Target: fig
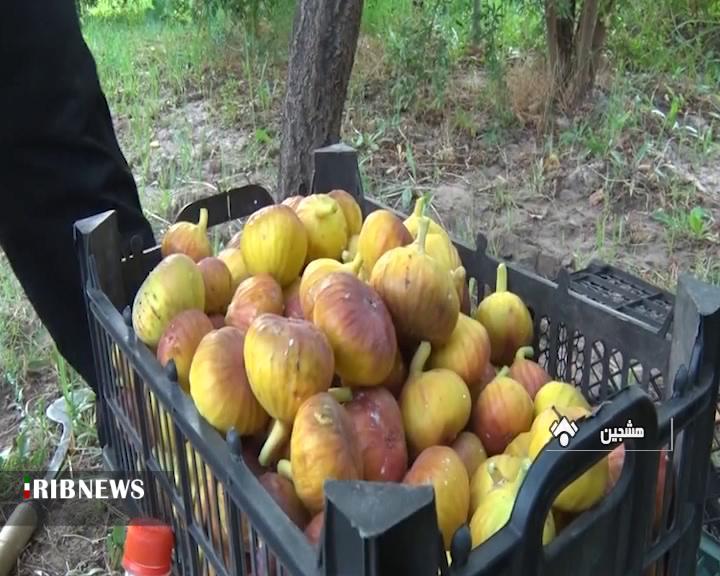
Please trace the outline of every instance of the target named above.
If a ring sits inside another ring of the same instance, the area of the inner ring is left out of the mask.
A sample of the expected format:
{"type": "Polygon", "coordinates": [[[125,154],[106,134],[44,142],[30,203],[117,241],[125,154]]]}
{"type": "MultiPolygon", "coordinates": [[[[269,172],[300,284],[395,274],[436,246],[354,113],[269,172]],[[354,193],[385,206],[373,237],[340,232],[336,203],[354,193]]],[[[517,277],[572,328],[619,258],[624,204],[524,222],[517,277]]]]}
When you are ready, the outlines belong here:
{"type": "Polygon", "coordinates": [[[524,387],[514,380],[506,376],[506,367],[482,390],[473,407],[472,420],[472,428],[482,442],[488,454],[492,456],[502,453],[510,442],[519,434],[530,430],[533,422],[533,403],[524,387]]]}
{"type": "Polygon", "coordinates": [[[435,493],[435,501],[438,526],[442,534],[445,550],[449,549],[453,535],[462,524],[467,521],[470,496],[469,491],[469,481],[466,468],[462,461],[452,448],[444,446],[431,446],[420,453],[407,473],[404,479],[404,484],[415,485],[432,485],[435,493]]]}
{"type": "Polygon", "coordinates": [[[208,317],[214,329],[218,329],[226,326],[225,322],[225,318],[224,314],[215,314],[208,317]]]}
{"type": "Polygon", "coordinates": [[[200,208],[199,220],[197,224],[189,222],[178,222],[170,226],[163,236],[161,244],[161,253],[163,257],[179,253],[189,256],[193,261],[198,262],[203,259],[212,255],[212,248],[207,233],[208,210],[204,208],[200,208]]]}
{"type": "Polygon", "coordinates": [[[586,410],[590,410],[590,405],[584,397],[579,389],[572,385],[564,382],[556,381],[550,381],[541,387],[536,393],[534,400],[534,412],[536,417],[543,412],[552,407],[568,407],[575,406],[580,407],[586,410]]]}
{"type": "Polygon", "coordinates": [[[346,220],[348,236],[353,236],[359,234],[363,223],[363,219],[361,207],[351,194],[344,190],[336,189],[327,194],[338,203],[346,220]]]}
{"type": "Polygon", "coordinates": [[[240,435],[251,435],[260,431],[268,423],[268,415],[253,394],[246,375],[243,352],[245,336],[240,329],[229,326],[209,333],[202,339],[195,353],[191,366],[189,379],[191,396],[200,414],[214,427],[225,434],[233,426],[240,435]]]}
{"type": "Polygon", "coordinates": [[[394,367],[397,350],[397,339],[391,317],[382,300],[372,288],[362,282],[355,276],[346,272],[334,272],[325,277],[316,292],[313,310],[313,323],[327,335],[334,353],[336,373],[344,380],[350,381],[357,386],[374,386],[384,381],[394,367]]]}
{"type": "Polygon", "coordinates": [[[307,265],[302,275],[299,290],[299,295],[303,314],[306,319],[312,319],[315,295],[320,286],[323,279],[332,272],[347,272],[353,274],[357,274],[361,266],[362,262],[358,255],[352,262],[344,264],[332,259],[326,258],[315,260],[307,265]]]}
{"type": "Polygon", "coordinates": [[[289,318],[304,319],[304,316],[300,300],[300,291],[299,293],[301,279],[297,278],[291,285],[283,289],[283,293],[285,316],[289,318]]]}
{"type": "Polygon", "coordinates": [[[528,457],[529,447],[531,436],[531,432],[529,431],[517,435],[506,447],[504,453],[505,454],[520,458],[524,458],[528,457]]]}
{"type": "Polygon", "coordinates": [[[290,207],[294,211],[296,211],[299,205],[305,197],[301,195],[294,195],[296,196],[291,196],[283,200],[281,204],[290,207]]]}
{"type": "Polygon", "coordinates": [[[389,391],[381,387],[359,390],[350,402],[346,404],[345,408],[353,422],[363,459],[364,479],[368,481],[389,482],[400,482],[407,471],[408,459],[401,412],[396,400],[389,391]]]}
{"type": "MultiPolygon", "coordinates": [[[[604,497],[609,478],[609,471],[608,458],[604,457],[564,488],[556,498],[553,506],[561,511],[575,513],[584,511],[595,505],[604,497]]],[[[550,408],[538,416],[532,428],[528,457],[535,460],[547,443],[554,439],[547,421],[553,422],[558,420],[558,415],[574,420],[591,415],[590,411],[582,407],[576,406],[550,408]]]]}
{"type": "Polygon", "coordinates": [[[225,320],[227,325],[235,326],[245,332],[256,317],[264,313],[270,313],[282,316],[284,308],[283,295],[280,285],[269,274],[260,274],[249,278],[242,282],[235,292],[226,314],[225,320]]]}
{"type": "Polygon", "coordinates": [[[226,244],[226,248],[240,249],[241,241],[243,230],[241,229],[234,234],[226,244]]]}
{"type": "Polygon", "coordinates": [[[530,359],[534,354],[533,348],[529,346],[518,348],[514,361],[509,370],[509,376],[523,385],[533,401],[539,389],[547,383],[551,381],[552,377],[537,363],[530,359]]]}
{"type": "Polygon", "coordinates": [[[496,291],[482,300],[478,306],[475,317],[487,330],[490,338],[491,346],[491,362],[496,365],[504,366],[512,363],[517,350],[532,343],[533,335],[533,321],[529,311],[520,298],[515,294],[507,290],[507,271],[505,263],[500,263],[497,268],[496,291]]]}
{"type": "Polygon", "coordinates": [[[272,497],[289,518],[300,530],[304,530],[308,522],[308,514],[296,493],[292,482],[276,473],[270,472],[266,472],[258,478],[259,482],[272,497]]]}
{"type": "Polygon", "coordinates": [[[318,546],[322,535],[322,531],[324,523],[324,512],[320,512],[315,515],[306,527],[304,531],[306,537],[313,546],[318,546]]]}
{"type": "Polygon", "coordinates": [[[165,257],[148,275],[139,288],[134,299],[132,309],[132,320],[133,328],[140,341],[152,348],[156,347],[169,322],[180,312],[193,309],[203,311],[205,306],[205,291],[202,273],[195,262],[187,255],[178,253],[165,257]]]}
{"type": "Polygon", "coordinates": [[[408,245],[413,242],[413,238],[397,216],[388,210],[381,209],[372,212],[366,218],[359,233],[358,246],[358,252],[361,256],[363,261],[363,270],[367,276],[370,276],[375,264],[380,257],[391,249],[408,245]]]}
{"type": "Polygon", "coordinates": [[[481,502],[491,491],[505,485],[512,484],[517,478],[523,466],[523,460],[517,457],[501,454],[489,458],[479,466],[475,474],[471,477],[470,488],[470,517],[481,502]]]}
{"type": "Polygon", "coordinates": [[[353,424],[345,410],[330,393],[322,392],[307,399],[300,407],[296,415],[292,431],[290,452],[291,472],[297,495],[311,514],[315,514],[324,509],[324,483],[327,479],[346,480],[361,480],[363,476],[363,460],[353,424]]]}
{"type": "Polygon", "coordinates": [[[269,274],[283,287],[290,285],[299,275],[304,265],[308,247],[308,236],[302,221],[290,207],[281,204],[267,206],[253,213],[248,219],[243,230],[240,246],[248,272],[252,275],[269,274]]]}
{"type": "Polygon", "coordinates": [[[468,387],[474,403],[483,387],[483,381],[486,374],[490,356],[490,341],[486,330],[481,324],[472,318],[461,313],[458,318],[457,324],[448,342],[443,346],[434,348],[429,360],[429,367],[434,368],[443,368],[451,370],[460,376],[468,387]]]}
{"type": "Polygon", "coordinates": [[[244,258],[241,251],[236,248],[227,248],[218,253],[218,258],[224,262],[230,272],[232,279],[232,292],[234,293],[239,285],[250,276],[244,261],[244,258]]]}
{"type": "Polygon", "coordinates": [[[189,392],[189,378],[190,368],[193,356],[200,342],[204,336],[213,330],[213,326],[209,318],[202,312],[198,310],[187,310],[180,313],[171,320],[159,341],[156,354],[158,361],[163,367],[172,359],[175,364],[179,384],[185,392],[189,392]]]}
{"type": "Polygon", "coordinates": [[[225,313],[233,295],[232,284],[232,277],[230,271],[224,261],[216,257],[209,257],[201,260],[198,265],[203,276],[205,288],[205,311],[208,315],[225,313]]]}
{"type": "Polygon", "coordinates": [[[485,450],[479,438],[471,432],[465,431],[460,433],[451,446],[458,454],[465,465],[468,472],[468,477],[472,478],[478,468],[487,458],[485,450]]]}
{"type": "Polygon", "coordinates": [[[411,362],[408,379],[401,392],[400,403],[408,445],[413,455],[431,446],[451,443],[465,427],[470,416],[471,408],[470,394],[466,385],[458,375],[447,369],[422,370],[431,351],[431,345],[427,342],[421,342],[411,362]]]}
{"type": "Polygon", "coordinates": [[[347,223],[339,203],[334,199],[326,194],[313,194],[303,198],[296,209],[296,213],[304,225],[307,232],[308,245],[305,264],[320,258],[330,258],[336,260],[340,260],[343,251],[347,245],[349,237],[347,223]]]}
{"type": "Polygon", "coordinates": [[[433,346],[442,346],[448,342],[457,323],[459,315],[459,302],[452,274],[445,269],[434,259],[425,253],[424,248],[429,221],[426,217],[421,223],[418,238],[411,245],[394,248],[382,255],[373,268],[370,283],[383,299],[393,319],[396,329],[404,339],[429,341],[433,346]]]}
{"type": "Polygon", "coordinates": [[[396,354],[394,363],[391,372],[381,384],[385,388],[391,392],[396,399],[399,398],[402,388],[407,379],[407,368],[400,349],[398,348],[396,354]]]}
{"type": "Polygon", "coordinates": [[[328,390],[333,379],[334,369],[333,351],[325,334],[308,321],[285,318],[275,314],[266,313],[259,315],[251,324],[244,340],[244,359],[248,380],[254,395],[267,413],[276,420],[267,441],[260,453],[259,461],[264,467],[274,460],[277,452],[290,436],[290,430],[297,411],[302,403],[314,394],[328,390]]]}
{"type": "Polygon", "coordinates": [[[342,257],[342,261],[346,263],[350,262],[355,259],[358,252],[359,240],[359,234],[355,234],[349,239],[347,248],[343,252],[342,257]]]}

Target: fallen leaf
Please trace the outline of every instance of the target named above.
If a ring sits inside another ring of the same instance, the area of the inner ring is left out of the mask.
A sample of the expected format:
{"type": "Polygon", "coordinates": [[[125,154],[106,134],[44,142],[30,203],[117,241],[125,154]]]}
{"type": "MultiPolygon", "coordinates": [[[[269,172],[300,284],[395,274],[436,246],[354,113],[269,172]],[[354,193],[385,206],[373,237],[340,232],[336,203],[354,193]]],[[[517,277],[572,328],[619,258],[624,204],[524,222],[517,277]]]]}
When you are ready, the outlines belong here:
{"type": "Polygon", "coordinates": [[[604,201],[605,196],[603,187],[596,191],[590,195],[589,199],[590,205],[594,207],[598,205],[604,201]]]}

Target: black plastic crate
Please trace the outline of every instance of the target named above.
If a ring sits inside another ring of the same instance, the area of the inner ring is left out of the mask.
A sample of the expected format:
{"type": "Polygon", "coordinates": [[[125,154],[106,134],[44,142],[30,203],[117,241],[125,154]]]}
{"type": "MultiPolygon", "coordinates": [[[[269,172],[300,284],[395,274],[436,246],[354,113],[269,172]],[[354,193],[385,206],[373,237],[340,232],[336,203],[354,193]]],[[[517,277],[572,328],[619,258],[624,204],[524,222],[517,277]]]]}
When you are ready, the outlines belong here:
{"type": "MultiPolygon", "coordinates": [[[[534,315],[538,361],[556,378],[575,383],[598,410],[582,423],[573,444],[579,450],[561,451],[556,440],[536,460],[522,486],[509,524],[484,545],[471,552],[467,530],[459,530],[452,544],[453,563],[448,569],[435,519],[432,488],[363,482],[327,482],[325,524],[320,550],[316,552],[260,485],[243,461],[240,438],[231,433],[224,439],[198,415],[191,400],[174,382],[172,370],[163,371],[150,351],[134,337],[127,307],[146,274],[160,259],[159,247],[121,257],[115,215],[110,212],[78,222],[76,226],[100,388],[98,394],[98,425],[108,467],[146,473],[152,488],[140,511],[172,521],[178,540],[175,563],[177,574],[330,575],[394,575],[530,576],[537,574],[600,576],[644,575],[644,568],[656,564],[655,575],[688,576],[695,572],[695,557],[700,539],[719,373],[717,351],[720,347],[720,291],[683,276],[674,305],[672,333],[664,332],[615,307],[602,304],[571,289],[571,277],[563,271],[554,283],[508,263],[508,288],[522,297],[534,315]],[[624,426],[628,419],[645,428],[645,438],[629,441],[624,471],[614,490],[595,508],[581,515],[544,549],[540,542],[541,527],[557,493],[608,452],[600,441],[600,430],[624,426]],[[661,529],[651,529],[659,447],[671,445],[672,482],[667,484],[661,529]]],[[[367,213],[384,206],[363,198],[354,150],[338,145],[316,151],[313,192],[342,188],[354,193],[367,213]]],[[[195,220],[201,207],[208,207],[210,226],[245,217],[273,200],[262,187],[248,186],[193,203],[182,211],[178,219],[195,220]]],[[[488,254],[486,238],[479,234],[476,249],[455,242],[468,274],[480,289],[475,299],[493,288],[498,260],[488,254]]]]}

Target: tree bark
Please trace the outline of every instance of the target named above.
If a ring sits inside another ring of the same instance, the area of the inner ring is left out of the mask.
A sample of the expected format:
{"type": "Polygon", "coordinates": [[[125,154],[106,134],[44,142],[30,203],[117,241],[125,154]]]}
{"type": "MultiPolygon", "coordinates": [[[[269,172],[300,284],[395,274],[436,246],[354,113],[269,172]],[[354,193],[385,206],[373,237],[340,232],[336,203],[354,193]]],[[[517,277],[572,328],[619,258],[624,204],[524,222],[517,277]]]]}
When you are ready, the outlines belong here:
{"type": "Polygon", "coordinates": [[[580,15],[575,42],[576,49],[573,74],[570,87],[570,97],[573,104],[582,100],[592,86],[594,79],[591,74],[593,57],[592,52],[600,6],[600,0],[585,0],[580,15]]]}
{"type": "Polygon", "coordinates": [[[298,0],[296,9],[290,50],[286,92],[283,111],[277,196],[281,199],[310,192],[312,173],[312,151],[316,148],[339,142],[343,110],[353,65],[360,27],[363,0],[298,0]]]}

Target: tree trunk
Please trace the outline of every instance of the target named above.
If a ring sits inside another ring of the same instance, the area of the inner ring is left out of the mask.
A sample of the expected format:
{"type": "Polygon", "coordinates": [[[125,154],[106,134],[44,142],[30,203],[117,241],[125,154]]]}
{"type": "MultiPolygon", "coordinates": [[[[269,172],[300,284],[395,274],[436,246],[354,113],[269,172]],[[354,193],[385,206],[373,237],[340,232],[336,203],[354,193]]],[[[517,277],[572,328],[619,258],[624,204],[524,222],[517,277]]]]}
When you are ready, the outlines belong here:
{"type": "Polygon", "coordinates": [[[575,41],[576,48],[573,75],[570,87],[570,101],[574,104],[582,100],[592,86],[594,79],[591,74],[593,56],[592,51],[596,28],[598,21],[600,0],[584,0],[575,41]]]}
{"type": "Polygon", "coordinates": [[[339,141],[343,110],[354,60],[360,27],[363,0],[298,0],[295,16],[290,50],[286,92],[283,111],[277,196],[281,199],[294,195],[309,193],[311,187],[313,150],[339,141]]]}

